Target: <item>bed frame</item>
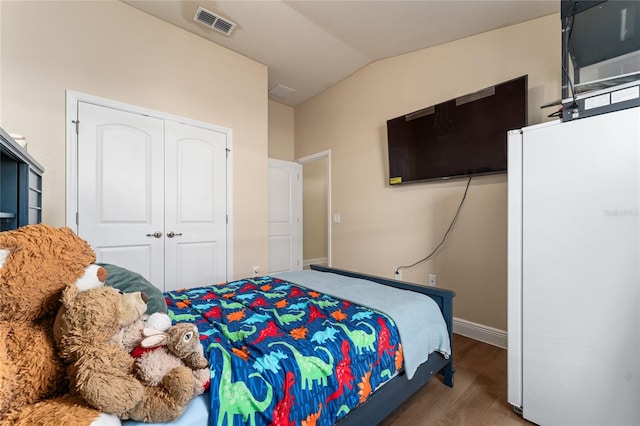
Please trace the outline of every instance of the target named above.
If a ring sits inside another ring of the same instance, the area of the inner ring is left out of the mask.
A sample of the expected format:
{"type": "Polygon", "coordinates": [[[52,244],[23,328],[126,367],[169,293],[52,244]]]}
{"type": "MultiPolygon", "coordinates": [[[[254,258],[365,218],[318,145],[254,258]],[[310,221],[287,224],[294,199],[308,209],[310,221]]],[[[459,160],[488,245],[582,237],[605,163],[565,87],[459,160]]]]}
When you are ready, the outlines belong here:
{"type": "MultiPolygon", "coordinates": [[[[453,348],[451,356],[447,359],[437,352],[432,353],[426,362],[420,366],[411,380],[407,379],[404,370],[374,392],[365,403],[354,410],[337,423],[340,426],[374,425],[379,423],[428,382],[431,377],[437,373],[443,375],[443,381],[448,387],[453,387],[453,377],[455,371],[453,367],[453,348]]],[[[317,271],[328,272],[350,277],[364,279],[397,288],[414,291],[431,297],[438,305],[441,311],[448,329],[450,341],[453,342],[452,330],[453,318],[452,304],[455,293],[444,289],[422,286],[401,281],[312,264],[310,268],[317,271]]]]}
{"type": "MultiPolygon", "coordinates": [[[[353,410],[336,424],[339,426],[350,426],[377,425],[417,391],[425,385],[435,374],[443,375],[443,381],[448,387],[453,387],[454,370],[453,365],[453,352],[447,360],[441,354],[434,352],[429,356],[428,360],[419,367],[411,380],[408,380],[404,371],[401,372],[370,395],[367,401],[353,410]]],[[[311,269],[322,272],[328,272],[349,277],[364,279],[388,286],[417,292],[431,297],[440,308],[448,330],[450,341],[452,341],[452,303],[455,292],[432,287],[421,286],[401,281],[316,265],[311,265],[311,269]]],[[[199,425],[207,424],[209,402],[210,391],[205,402],[199,396],[197,410],[203,410],[203,418],[196,423],[190,420],[189,425],[199,425]]],[[[166,424],[184,424],[179,419],[174,423],[166,424]]],[[[127,420],[126,424],[139,424],[127,420]]]]}

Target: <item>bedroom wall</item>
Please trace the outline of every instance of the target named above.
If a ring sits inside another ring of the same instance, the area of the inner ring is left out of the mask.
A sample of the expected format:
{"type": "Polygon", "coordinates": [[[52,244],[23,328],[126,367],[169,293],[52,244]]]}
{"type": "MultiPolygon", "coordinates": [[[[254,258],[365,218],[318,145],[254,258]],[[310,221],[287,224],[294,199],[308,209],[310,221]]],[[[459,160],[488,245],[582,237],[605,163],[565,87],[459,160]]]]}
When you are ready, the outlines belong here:
{"type": "Polygon", "coordinates": [[[287,161],[294,161],[294,110],[292,107],[270,100],[268,102],[268,152],[269,158],[272,158],[287,161]]]}
{"type": "Polygon", "coordinates": [[[45,168],[43,205],[43,221],[59,227],[65,224],[65,93],[68,89],[218,125],[233,129],[233,177],[234,277],[249,276],[252,265],[267,265],[267,180],[268,122],[267,67],[261,64],[150,16],[119,1],[82,2],[76,1],[1,1],[1,66],[0,70],[2,125],[5,130],[26,135],[29,151],[45,168]]]}
{"type": "MultiPolygon", "coordinates": [[[[295,158],[330,149],[332,153],[332,211],[341,214],[341,223],[332,225],[332,266],[391,277],[398,266],[411,264],[429,254],[441,240],[463,196],[466,180],[424,183],[395,187],[388,186],[386,139],[386,120],[413,111],[526,74],[529,78],[529,124],[541,123],[552,110],[540,110],[539,105],[560,98],[560,16],[554,15],[373,63],[295,109],[295,158]]],[[[472,178],[466,202],[444,249],[432,260],[402,271],[404,280],[426,284],[429,274],[436,274],[438,286],[456,291],[454,317],[491,329],[506,331],[507,193],[506,174],[472,178]]]]}

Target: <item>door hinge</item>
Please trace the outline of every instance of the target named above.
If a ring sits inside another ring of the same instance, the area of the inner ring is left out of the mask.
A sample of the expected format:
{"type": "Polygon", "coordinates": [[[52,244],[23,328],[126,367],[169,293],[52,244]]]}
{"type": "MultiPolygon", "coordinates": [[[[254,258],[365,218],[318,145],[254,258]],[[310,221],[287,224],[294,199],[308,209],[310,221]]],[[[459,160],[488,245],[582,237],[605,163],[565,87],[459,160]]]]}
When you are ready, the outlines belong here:
{"type": "Polygon", "coordinates": [[[79,214],[80,213],[76,212],[75,217],[75,221],[76,225],[79,225],[79,214]]]}
{"type": "Polygon", "coordinates": [[[79,134],[79,120],[73,120],[72,123],[75,124],[75,130],[76,134],[79,134]]]}
{"type": "Polygon", "coordinates": [[[230,149],[229,148],[225,148],[226,158],[228,159],[230,151],[230,149]]]}
{"type": "Polygon", "coordinates": [[[229,222],[229,217],[227,213],[226,218],[226,223],[228,226],[229,222]]]}

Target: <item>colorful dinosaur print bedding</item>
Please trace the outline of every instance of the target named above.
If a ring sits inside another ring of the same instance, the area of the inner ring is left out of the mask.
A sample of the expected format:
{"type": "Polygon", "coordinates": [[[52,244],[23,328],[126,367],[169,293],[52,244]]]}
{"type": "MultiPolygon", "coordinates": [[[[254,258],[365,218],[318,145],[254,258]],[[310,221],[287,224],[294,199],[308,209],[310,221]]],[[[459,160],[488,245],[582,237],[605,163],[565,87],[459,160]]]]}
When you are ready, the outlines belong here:
{"type": "Polygon", "coordinates": [[[209,421],[211,426],[236,425],[332,425],[364,401],[380,385],[394,376],[403,365],[403,354],[398,332],[392,319],[383,313],[269,276],[165,293],[169,314],[174,322],[191,322],[197,325],[211,367],[211,407],[209,421]]]}

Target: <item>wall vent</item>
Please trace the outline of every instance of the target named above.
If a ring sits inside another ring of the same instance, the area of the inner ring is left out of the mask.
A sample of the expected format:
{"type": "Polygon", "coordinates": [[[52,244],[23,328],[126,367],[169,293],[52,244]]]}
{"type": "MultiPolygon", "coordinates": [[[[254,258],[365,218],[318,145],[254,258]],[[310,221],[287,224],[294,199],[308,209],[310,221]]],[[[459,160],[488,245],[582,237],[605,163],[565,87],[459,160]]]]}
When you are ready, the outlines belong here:
{"type": "Polygon", "coordinates": [[[296,92],[296,90],[281,84],[278,84],[278,85],[274,87],[270,90],[268,91],[269,95],[284,99],[290,96],[294,93],[296,92]]]}
{"type": "Polygon", "coordinates": [[[199,7],[193,19],[198,22],[204,25],[220,32],[228,36],[232,33],[235,28],[237,24],[230,21],[212,12],[207,10],[202,7],[199,7]]]}

